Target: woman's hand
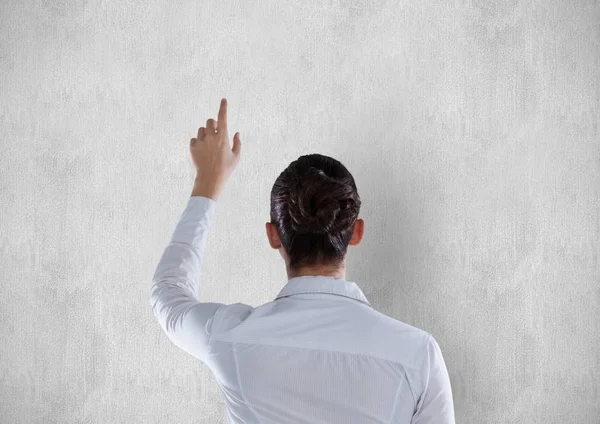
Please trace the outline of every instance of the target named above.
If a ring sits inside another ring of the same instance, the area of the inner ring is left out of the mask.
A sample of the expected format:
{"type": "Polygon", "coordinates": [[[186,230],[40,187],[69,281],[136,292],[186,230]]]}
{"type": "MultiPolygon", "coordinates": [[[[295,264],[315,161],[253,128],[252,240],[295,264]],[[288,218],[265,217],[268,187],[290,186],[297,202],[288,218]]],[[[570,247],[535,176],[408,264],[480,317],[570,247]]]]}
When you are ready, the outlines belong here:
{"type": "Polygon", "coordinates": [[[230,148],[228,137],[227,118],[227,100],[222,98],[217,121],[209,118],[206,122],[206,127],[199,127],[197,138],[190,139],[190,151],[196,170],[196,177],[192,196],[203,196],[217,200],[225,184],[239,161],[241,149],[241,144],[239,133],[235,133],[233,140],[233,148],[230,148]]]}

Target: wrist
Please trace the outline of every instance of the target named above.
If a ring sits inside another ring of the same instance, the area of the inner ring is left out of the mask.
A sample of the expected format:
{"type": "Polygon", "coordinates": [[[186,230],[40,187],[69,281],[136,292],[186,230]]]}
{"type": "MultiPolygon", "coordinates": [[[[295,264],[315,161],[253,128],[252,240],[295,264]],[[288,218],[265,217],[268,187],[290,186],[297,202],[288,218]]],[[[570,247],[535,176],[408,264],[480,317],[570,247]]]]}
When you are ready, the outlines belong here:
{"type": "Polygon", "coordinates": [[[196,178],[193,188],[191,196],[201,196],[213,199],[213,200],[217,200],[220,194],[220,190],[217,184],[211,183],[207,183],[196,178]]]}

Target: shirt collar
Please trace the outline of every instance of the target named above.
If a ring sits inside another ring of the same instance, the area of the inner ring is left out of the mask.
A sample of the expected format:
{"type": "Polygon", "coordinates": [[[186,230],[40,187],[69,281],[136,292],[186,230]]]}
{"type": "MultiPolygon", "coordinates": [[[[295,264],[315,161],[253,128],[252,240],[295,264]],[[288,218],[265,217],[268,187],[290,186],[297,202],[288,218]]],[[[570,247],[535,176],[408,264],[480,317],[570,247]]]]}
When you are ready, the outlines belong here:
{"type": "Polygon", "coordinates": [[[364,294],[355,282],[349,281],[342,278],[336,278],[331,276],[315,275],[304,275],[289,279],[287,283],[279,293],[275,300],[284,297],[297,294],[320,293],[336,294],[357,300],[370,306],[370,305],[364,294]]]}

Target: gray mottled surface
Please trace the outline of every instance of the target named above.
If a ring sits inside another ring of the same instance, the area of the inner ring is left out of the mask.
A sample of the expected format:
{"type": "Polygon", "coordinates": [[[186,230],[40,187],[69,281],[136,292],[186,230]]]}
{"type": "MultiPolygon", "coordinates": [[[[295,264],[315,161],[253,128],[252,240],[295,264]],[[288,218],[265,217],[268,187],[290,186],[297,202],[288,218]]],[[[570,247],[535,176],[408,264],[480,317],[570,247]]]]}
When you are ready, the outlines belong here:
{"type": "Polygon", "coordinates": [[[376,309],[433,333],[441,345],[451,377],[458,423],[600,423],[600,129],[600,4],[596,1],[375,1],[282,3],[271,0],[259,2],[102,2],[36,1],[2,2],[0,9],[0,250],[0,423],[225,423],[222,396],[208,368],[171,344],[153,319],[148,300],[152,274],[190,194],[194,174],[187,143],[209,116],[215,118],[220,97],[229,98],[231,134],[241,131],[242,159],[219,202],[209,238],[200,291],[201,300],[258,305],[272,300],[287,280],[281,256],[269,247],[265,234],[271,184],[287,164],[302,154],[316,152],[337,157],[354,173],[362,199],[366,233],[360,246],[350,248],[346,278],[358,283],[376,309]]]}

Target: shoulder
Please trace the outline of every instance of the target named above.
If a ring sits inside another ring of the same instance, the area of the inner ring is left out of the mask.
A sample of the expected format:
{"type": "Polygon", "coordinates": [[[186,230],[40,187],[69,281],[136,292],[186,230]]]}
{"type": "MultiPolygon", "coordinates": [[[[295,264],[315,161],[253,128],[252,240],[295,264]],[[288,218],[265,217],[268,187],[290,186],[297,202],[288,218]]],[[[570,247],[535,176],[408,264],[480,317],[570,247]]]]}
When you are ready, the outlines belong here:
{"type": "Polygon", "coordinates": [[[371,317],[377,324],[375,331],[390,338],[400,348],[404,351],[408,351],[418,353],[422,353],[426,347],[432,335],[425,330],[412,325],[384,314],[374,309],[370,311],[371,317]]]}
{"type": "Polygon", "coordinates": [[[254,310],[253,306],[242,303],[233,303],[235,304],[222,305],[216,312],[213,318],[212,329],[213,334],[228,330],[242,323],[251,313],[254,310]]]}

